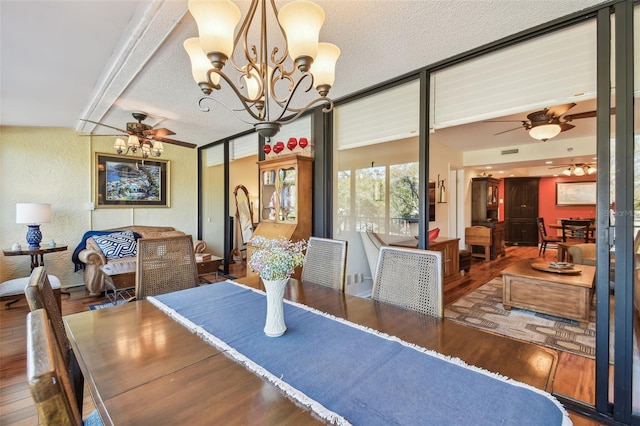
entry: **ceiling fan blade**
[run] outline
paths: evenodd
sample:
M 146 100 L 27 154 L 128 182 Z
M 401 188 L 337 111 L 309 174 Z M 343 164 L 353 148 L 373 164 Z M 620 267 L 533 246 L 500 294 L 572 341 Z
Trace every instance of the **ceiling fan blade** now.
M 521 125 L 520 127 L 514 128 L 500 132 L 494 134 L 494 135 L 498 135 L 509 132 L 516 130 L 522 129 Z
M 551 114 L 552 116 L 557 117 L 558 117 L 564 114 L 570 109 L 577 105 L 575 104 L 577 103 L 566 103 L 568 104 L 563 104 L 551 107 L 547 109 L 547 112 Z
M 128 132 L 125 130 L 115 127 L 101 123 L 89 120 L 81 119 L 81 121 L 83 121 L 95 124 L 101 126 L 106 127 L 111 129 L 116 130 L 123 133 L 130 134 L 132 133 Z
M 564 122 L 559 124 L 562 132 L 569 130 L 575 127 L 574 125 Z
M 181 141 L 177 140 L 160 137 L 155 137 L 152 139 L 156 140 L 160 142 L 167 143 L 184 147 L 189 148 L 195 148 L 198 146 L 195 144 Z
M 523 122 L 523 120 L 485 120 L 484 123 L 489 123 L 496 122 L 494 123 L 512 122 Z
M 157 129 L 152 129 L 143 131 L 143 134 L 146 135 L 154 137 L 154 138 L 167 136 L 170 135 L 175 135 L 175 132 L 165 128 L 161 128 Z

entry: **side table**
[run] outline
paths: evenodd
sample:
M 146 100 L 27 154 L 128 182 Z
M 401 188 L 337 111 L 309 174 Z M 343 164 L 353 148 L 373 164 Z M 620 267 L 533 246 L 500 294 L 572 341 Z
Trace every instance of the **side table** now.
M 23 250 L 19 250 L 3 249 L 4 256 L 12 256 L 29 255 L 31 259 L 31 272 L 37 267 L 45 265 L 44 260 L 44 254 L 55 252 L 66 251 L 69 247 L 65 245 L 64 246 L 48 247 L 41 247 L 33 249 L 28 248 Z M 7 303 L 6 306 L 9 307 L 21 299 L 21 297 L 19 297 Z M 61 288 L 60 293 L 67 295 L 71 294 Z
M 118 299 L 126 300 L 135 295 L 135 287 L 136 265 L 135 261 L 130 262 L 116 263 L 109 263 L 100 267 L 100 269 L 105 279 L 105 297 L 115 305 Z
M 34 249 L 15 250 L 3 250 L 3 255 L 8 256 L 29 255 L 31 258 L 31 271 L 39 266 L 44 266 L 44 254 L 55 252 L 64 251 L 68 250 L 68 246 L 64 246 L 48 247 L 42 247 Z

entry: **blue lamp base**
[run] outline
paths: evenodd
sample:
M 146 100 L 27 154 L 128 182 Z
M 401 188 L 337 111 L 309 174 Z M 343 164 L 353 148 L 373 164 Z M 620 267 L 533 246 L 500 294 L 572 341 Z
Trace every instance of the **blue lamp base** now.
M 29 249 L 40 249 L 40 243 L 42 239 L 42 234 L 39 228 L 40 225 L 28 225 L 28 230 L 26 236 L 26 240 L 29 244 Z

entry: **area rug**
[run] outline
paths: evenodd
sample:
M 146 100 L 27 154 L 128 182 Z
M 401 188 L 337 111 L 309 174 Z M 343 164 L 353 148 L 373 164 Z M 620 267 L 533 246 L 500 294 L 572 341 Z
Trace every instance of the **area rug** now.
M 89 305 L 89 310 L 94 310 L 107 308 L 119 305 L 126 302 L 126 300 L 120 299 L 116 301 L 115 305 L 114 304 L 113 302 L 107 302 L 100 304 Z
M 502 278 L 496 278 L 489 282 L 445 309 L 445 317 L 462 324 L 509 337 L 534 343 L 555 349 L 595 359 L 595 312 L 592 305 L 590 321 L 586 329 L 580 328 L 577 321 L 570 320 L 516 308 L 505 310 L 502 301 Z

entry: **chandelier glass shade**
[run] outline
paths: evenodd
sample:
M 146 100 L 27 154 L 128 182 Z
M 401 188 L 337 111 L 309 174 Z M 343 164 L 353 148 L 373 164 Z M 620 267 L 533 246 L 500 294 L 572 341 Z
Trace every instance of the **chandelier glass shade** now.
M 542 124 L 534 126 L 529 129 L 529 134 L 532 138 L 543 141 L 543 142 L 556 136 L 561 132 L 561 128 L 559 124 L 550 123 L 552 124 Z
M 597 169 L 593 166 L 589 164 L 580 163 L 578 164 L 572 164 L 561 173 L 566 176 L 572 176 L 570 175 L 578 176 L 591 175 L 597 172 Z
M 197 24 L 199 36 L 187 39 L 183 45 L 190 58 L 193 78 L 204 94 L 199 103 L 200 109 L 206 112 L 210 109 L 203 103 L 208 100 L 216 101 L 232 111 L 240 120 L 253 125 L 261 136 L 268 138 L 275 135 L 283 124 L 293 121 L 315 104 L 324 104 L 323 112 L 330 112 L 334 103 L 327 96 L 335 78 L 335 65 L 340 53 L 339 48 L 331 43 L 319 43 L 319 33 L 326 17 L 321 7 L 307 0 L 297 0 L 282 6 L 278 12 L 274 0 L 252 0 L 249 9 L 236 34 L 235 29 L 241 18 L 240 9 L 230 0 L 189 0 L 188 7 Z M 211 95 L 216 90 L 222 90 L 222 83 L 233 91 L 244 109 L 251 118 L 247 120 L 237 114 L 241 109 L 232 109 Z M 320 96 L 301 106 L 297 106 L 292 101 L 298 92 L 309 92 L 314 86 Z M 269 45 L 267 24 L 271 15 L 276 19 L 280 42 Z M 252 37 L 257 29 L 259 36 L 257 43 L 251 43 Z
M 119 155 L 126 155 L 130 152 L 134 154 L 139 151 L 141 156 L 145 159 L 151 156 L 154 157 L 160 157 L 164 151 L 162 142 L 156 141 L 151 141 L 146 139 L 142 139 L 135 135 L 129 135 L 128 139 L 125 143 L 125 140 L 121 138 L 117 138 L 114 144 L 114 148 Z

